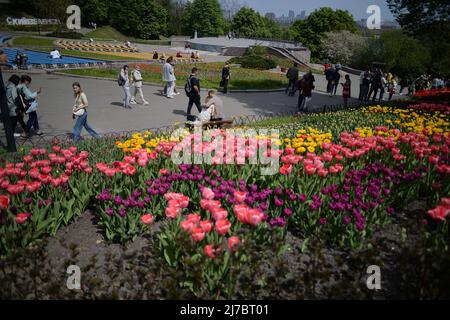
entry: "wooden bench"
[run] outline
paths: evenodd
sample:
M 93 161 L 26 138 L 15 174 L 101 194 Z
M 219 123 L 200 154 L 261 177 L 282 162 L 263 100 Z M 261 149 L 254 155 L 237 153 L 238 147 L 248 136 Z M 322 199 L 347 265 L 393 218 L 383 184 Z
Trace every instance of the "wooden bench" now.
M 202 124 L 202 128 L 205 129 L 225 128 L 229 128 L 232 127 L 233 123 L 233 120 L 221 120 L 219 121 L 212 121 L 206 122 Z M 186 123 L 186 128 L 191 129 L 195 128 L 194 127 L 194 125 L 189 123 Z

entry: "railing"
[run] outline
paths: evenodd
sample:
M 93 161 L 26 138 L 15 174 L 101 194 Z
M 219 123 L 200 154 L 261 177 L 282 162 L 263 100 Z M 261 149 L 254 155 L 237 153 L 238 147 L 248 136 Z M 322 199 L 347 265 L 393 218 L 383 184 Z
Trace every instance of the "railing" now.
M 57 142 L 60 144 L 72 144 L 72 133 L 62 133 L 64 134 L 39 136 L 35 135 L 25 139 L 21 138 L 16 138 L 16 144 L 18 148 L 29 147 L 44 147 Z M 156 128 L 148 128 L 139 130 L 111 132 L 102 135 L 100 139 L 112 139 L 116 140 L 120 139 L 124 140 L 130 138 L 133 134 L 149 132 L 156 136 L 169 135 L 180 126 L 173 125 Z M 274 113 L 250 115 L 238 116 L 231 117 L 234 126 L 243 126 L 270 119 L 293 116 L 303 116 L 308 113 L 301 113 L 297 111 L 289 111 L 291 112 Z M 341 104 L 332 105 L 314 106 L 315 111 L 310 113 L 327 113 L 341 111 L 349 109 L 357 109 L 368 106 L 372 106 L 377 103 L 369 102 L 359 102 L 348 103 L 347 107 Z M 391 102 L 383 102 L 382 106 L 393 106 L 401 108 L 410 104 L 411 102 L 393 101 Z M 4 146 L 5 137 L 3 129 L 0 136 L 0 145 Z

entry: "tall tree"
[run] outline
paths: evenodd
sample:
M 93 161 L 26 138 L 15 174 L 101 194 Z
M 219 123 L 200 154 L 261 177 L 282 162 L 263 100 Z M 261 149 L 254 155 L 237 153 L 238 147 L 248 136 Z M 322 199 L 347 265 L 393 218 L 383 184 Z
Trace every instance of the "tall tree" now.
M 124 2 L 120 0 L 113 0 L 111 4 L 110 16 L 112 25 L 120 31 L 127 35 L 144 39 L 159 39 L 159 35 L 167 35 L 167 26 L 168 14 L 167 10 L 154 0 L 128 0 Z
M 411 35 L 420 40 L 422 44 L 431 50 L 432 59 L 430 59 L 428 66 L 429 71 L 435 74 L 448 77 L 450 76 L 450 5 L 448 0 L 424 0 L 420 1 L 410 0 L 387 0 L 390 9 L 401 26 Z
M 340 31 L 326 32 L 322 41 L 322 47 L 324 52 L 326 56 L 334 62 L 339 62 L 346 65 L 352 65 L 352 64 L 360 53 L 366 48 L 366 44 L 362 36 L 351 32 L 347 30 L 342 30 Z
M 236 13 L 233 19 L 232 26 L 233 30 L 238 33 L 240 37 L 259 37 L 264 31 L 265 26 L 262 18 L 260 14 L 251 8 L 247 7 L 243 7 Z
M 224 34 L 224 20 L 220 4 L 217 0 L 194 0 L 188 3 L 182 18 L 184 33 L 193 36 L 196 30 L 200 37 L 210 36 L 218 36 Z
M 322 50 L 322 39 L 325 32 L 347 30 L 353 33 L 358 32 L 358 29 L 353 17 L 348 11 L 338 9 L 334 11 L 334 10 L 328 7 L 322 7 L 309 15 L 307 19 L 303 20 L 299 20 L 294 23 L 291 28 L 296 34 L 296 40 L 300 41 L 311 50 L 313 58 L 318 59 L 324 58 L 324 54 Z
M 109 23 L 109 16 L 110 0 L 78 0 L 74 2 L 80 7 L 81 11 L 81 20 L 83 25 L 88 25 L 91 21 L 101 25 L 105 25 Z

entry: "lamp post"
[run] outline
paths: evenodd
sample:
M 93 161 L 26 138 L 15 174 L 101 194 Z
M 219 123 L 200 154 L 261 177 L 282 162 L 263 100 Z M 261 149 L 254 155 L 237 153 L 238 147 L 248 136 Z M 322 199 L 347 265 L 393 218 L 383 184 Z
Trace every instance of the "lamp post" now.
M 3 54 L 3 52 L 0 52 L 0 100 L 1 116 L 5 131 L 7 143 L 7 150 L 11 152 L 15 152 L 17 151 L 14 137 L 14 133 L 12 129 L 11 121 L 9 115 L 9 109 L 7 104 L 7 100 L 5 87 L 3 79 L 2 71 L 1 66 L 6 65 L 7 61 L 6 55 Z

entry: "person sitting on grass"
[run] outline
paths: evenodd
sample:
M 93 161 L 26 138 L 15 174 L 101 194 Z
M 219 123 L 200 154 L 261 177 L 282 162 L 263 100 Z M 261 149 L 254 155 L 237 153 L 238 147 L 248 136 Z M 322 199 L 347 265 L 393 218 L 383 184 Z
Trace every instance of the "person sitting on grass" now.
M 183 57 L 181 53 L 182 52 L 177 52 L 176 57 L 178 58 L 182 58 Z

